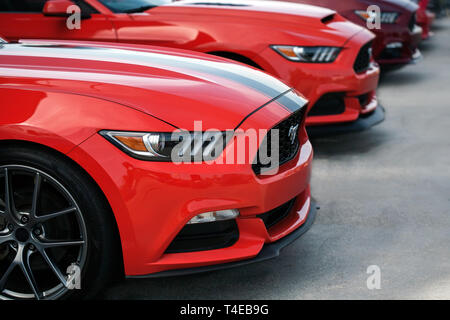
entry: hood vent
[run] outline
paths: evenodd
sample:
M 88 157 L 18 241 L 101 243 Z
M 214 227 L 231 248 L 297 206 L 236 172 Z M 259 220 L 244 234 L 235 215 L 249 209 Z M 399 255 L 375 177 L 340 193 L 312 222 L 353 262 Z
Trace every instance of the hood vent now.
M 326 24 L 332 21 L 333 21 L 334 17 L 335 19 L 335 14 L 330 14 L 332 15 L 329 15 L 321 19 L 321 22 L 324 24 Z

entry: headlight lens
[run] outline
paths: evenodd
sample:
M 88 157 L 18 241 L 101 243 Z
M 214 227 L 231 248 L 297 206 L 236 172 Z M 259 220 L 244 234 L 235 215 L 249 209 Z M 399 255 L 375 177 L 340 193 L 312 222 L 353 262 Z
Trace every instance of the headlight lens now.
M 398 19 L 399 13 L 397 12 L 381 12 L 380 22 L 384 24 L 392 24 L 396 23 L 397 17 Z M 357 15 L 361 18 L 366 21 L 370 18 L 375 20 L 375 13 L 371 12 L 370 13 L 366 11 L 360 10 L 356 10 L 355 13 Z
M 289 46 L 275 45 L 271 47 L 277 52 L 287 59 L 293 61 L 299 62 L 318 63 L 330 63 L 335 61 L 341 50 L 341 48 L 337 47 L 311 47 Z
M 192 162 L 198 162 L 212 160 L 218 157 L 223 150 L 230 135 L 220 131 L 190 132 L 184 131 L 177 131 L 170 133 L 163 133 L 151 132 L 153 133 L 137 132 L 109 131 L 101 131 L 100 134 L 120 149 L 131 156 L 138 159 L 152 161 L 179 162 L 185 161 Z

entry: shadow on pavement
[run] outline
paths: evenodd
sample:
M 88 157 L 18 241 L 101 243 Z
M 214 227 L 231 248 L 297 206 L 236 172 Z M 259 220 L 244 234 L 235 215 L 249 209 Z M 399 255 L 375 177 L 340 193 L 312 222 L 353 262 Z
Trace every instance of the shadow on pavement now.
M 374 149 L 379 147 L 389 140 L 389 134 L 383 130 L 382 130 L 375 127 L 363 132 L 352 133 L 320 138 L 315 138 L 311 140 L 315 154 L 315 158 L 331 158 L 335 156 L 350 155 L 359 155 L 363 153 L 367 153 Z

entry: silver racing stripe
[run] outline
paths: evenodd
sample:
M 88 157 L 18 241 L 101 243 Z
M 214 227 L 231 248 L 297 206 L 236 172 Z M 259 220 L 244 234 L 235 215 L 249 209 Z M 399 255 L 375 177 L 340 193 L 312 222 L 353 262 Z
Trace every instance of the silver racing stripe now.
M 230 80 L 253 89 L 265 95 L 269 98 L 273 98 L 288 90 L 289 87 L 266 73 L 236 64 L 204 60 L 195 58 L 169 55 L 165 54 L 144 52 L 113 48 L 101 48 L 95 47 L 57 44 L 31 43 L 29 44 L 24 43 L 20 44 L 7 44 L 0 51 L 0 55 L 13 55 L 22 56 L 73 59 L 131 64 L 149 67 L 155 66 L 169 70 L 180 72 L 180 70 L 193 71 L 201 74 L 215 76 Z

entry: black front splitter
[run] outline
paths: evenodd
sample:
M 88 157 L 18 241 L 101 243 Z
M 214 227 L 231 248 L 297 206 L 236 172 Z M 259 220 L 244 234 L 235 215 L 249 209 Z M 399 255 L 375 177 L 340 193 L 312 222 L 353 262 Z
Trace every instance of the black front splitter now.
M 321 137 L 339 134 L 355 132 L 362 131 L 366 130 L 384 121 L 385 117 L 385 110 L 380 104 L 373 112 L 367 115 L 363 115 L 355 121 L 351 122 L 338 124 L 318 126 L 311 126 L 307 127 L 307 130 L 309 137 Z

